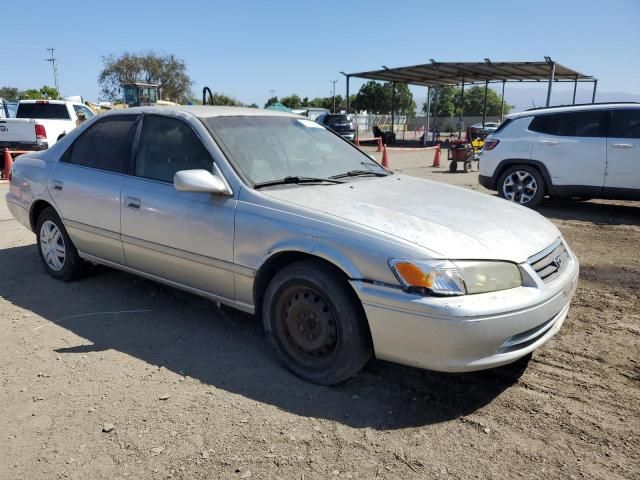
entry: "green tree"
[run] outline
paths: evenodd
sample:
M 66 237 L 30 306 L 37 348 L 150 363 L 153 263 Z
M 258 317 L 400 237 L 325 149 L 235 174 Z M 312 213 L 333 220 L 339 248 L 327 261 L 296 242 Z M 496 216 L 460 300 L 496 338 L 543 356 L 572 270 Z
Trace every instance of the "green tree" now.
M 121 100 L 120 88 L 123 83 L 139 82 L 156 84 L 161 88 L 162 98 L 180 103 L 188 101 L 191 95 L 191 88 L 192 82 L 186 71 L 186 65 L 184 61 L 171 54 L 159 54 L 151 51 L 140 54 L 126 52 L 118 56 L 112 54 L 102 57 L 103 68 L 98 77 L 98 81 L 105 99 L 112 101 L 117 101 Z
M 369 112 L 379 114 L 387 114 L 391 113 L 392 107 L 392 98 L 393 90 L 391 81 L 383 84 L 375 81 L 370 81 L 362 86 L 351 103 L 354 110 L 366 110 Z M 395 110 L 397 114 L 403 114 L 414 117 L 416 105 L 411 92 L 406 84 L 400 83 L 395 83 Z
M 279 101 L 277 96 L 272 96 L 274 97 L 269 98 L 266 103 L 265 102 L 264 108 L 266 108 L 273 104 L 278 103 Z
M 483 114 L 484 98 L 484 87 L 478 86 L 473 86 L 467 91 L 465 91 L 464 100 L 464 115 L 475 116 Z M 486 114 L 489 116 L 500 116 L 501 97 L 491 88 L 487 90 L 487 110 Z M 512 106 L 505 103 L 504 108 L 504 114 L 508 114 L 511 110 Z
M 303 106 L 303 102 L 301 98 L 297 95 L 295 94 L 291 94 L 290 96 L 284 97 L 280 100 L 280 103 L 291 109 L 297 108 L 301 108 Z
M 441 117 L 451 117 L 459 112 L 460 99 L 461 89 L 455 86 L 449 85 L 443 85 L 438 88 L 430 89 L 430 95 L 431 99 L 430 110 L 431 115 L 435 115 Z M 427 102 L 424 102 L 422 109 L 423 113 L 427 108 Z
M 10 87 L 1 87 L 0 90 L 0 97 L 13 102 L 18 101 L 20 97 L 20 93 L 21 93 L 18 88 Z
M 451 117 L 455 115 L 459 115 L 461 110 L 461 97 L 462 93 L 461 88 L 454 86 L 446 85 L 435 89 L 431 89 L 431 114 L 440 117 Z M 463 114 L 469 116 L 480 116 L 483 114 L 484 96 L 484 87 L 476 85 L 464 90 L 464 105 Z M 499 116 L 500 112 L 501 98 L 493 89 L 489 88 L 487 92 L 487 116 Z M 508 114 L 513 106 L 504 103 L 504 113 Z M 427 103 L 425 102 L 422 109 L 425 112 Z
M 259 108 L 259 107 L 256 103 L 252 103 L 248 106 L 251 108 Z
M 51 99 L 55 100 L 60 98 L 58 91 L 55 88 L 44 85 L 41 89 L 29 89 L 19 93 L 19 99 L 24 99 L 35 100 L 44 98 Z
M 244 106 L 244 104 L 234 98 L 224 94 L 216 92 L 214 92 L 212 96 L 212 101 L 213 105 L 218 106 Z

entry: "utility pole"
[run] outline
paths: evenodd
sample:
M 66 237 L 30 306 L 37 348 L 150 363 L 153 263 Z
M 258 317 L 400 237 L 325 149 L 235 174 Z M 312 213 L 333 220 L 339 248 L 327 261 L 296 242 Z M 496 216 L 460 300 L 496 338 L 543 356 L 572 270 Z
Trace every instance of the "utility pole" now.
M 44 60 L 49 61 L 52 65 L 54 77 L 54 84 L 55 88 L 58 93 L 59 97 L 60 95 L 60 91 L 58 82 L 57 71 L 56 63 L 57 59 L 54 56 L 54 54 L 55 48 L 46 48 L 46 50 L 50 52 L 51 56 L 51 57 Z
M 275 96 L 275 94 L 276 90 L 274 89 L 270 89 L 269 91 L 270 95 L 269 99 L 274 98 Z
M 338 80 L 332 80 L 331 82 L 333 85 L 333 94 L 332 92 L 333 98 L 333 113 L 336 113 L 336 99 L 335 90 L 335 86 Z

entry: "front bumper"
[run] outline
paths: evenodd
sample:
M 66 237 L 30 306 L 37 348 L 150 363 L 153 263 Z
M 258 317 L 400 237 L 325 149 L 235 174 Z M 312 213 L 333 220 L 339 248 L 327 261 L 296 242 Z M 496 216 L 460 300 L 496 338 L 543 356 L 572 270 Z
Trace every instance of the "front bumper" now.
M 478 177 L 479 184 L 484 187 L 490 190 L 496 190 L 496 182 L 493 177 L 482 175 L 480 174 Z
M 358 281 L 351 282 L 363 305 L 368 321 L 377 358 L 417 367 L 446 372 L 463 372 L 492 368 L 513 362 L 544 344 L 559 331 L 567 315 L 570 301 L 577 286 L 579 266 L 576 257 L 570 252 L 570 262 L 559 277 L 545 285 L 527 264 L 522 264 L 523 276 L 531 279 L 518 288 L 496 292 L 456 297 L 432 297 L 410 294 L 400 289 Z
M 340 136 L 349 141 L 354 142 L 355 140 L 355 133 L 342 133 L 338 132 Z

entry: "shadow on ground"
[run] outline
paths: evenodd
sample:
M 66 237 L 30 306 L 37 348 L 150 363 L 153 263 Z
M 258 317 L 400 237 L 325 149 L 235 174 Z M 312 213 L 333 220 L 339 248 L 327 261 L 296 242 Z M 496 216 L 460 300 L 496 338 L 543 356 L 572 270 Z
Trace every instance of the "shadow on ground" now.
M 563 220 L 576 220 L 590 222 L 600 225 L 640 225 L 640 202 L 625 201 L 624 203 L 613 201 L 601 200 L 581 201 L 566 199 L 555 199 L 545 198 L 536 209 L 540 213 L 546 217 Z
M 440 374 L 373 360 L 359 376 L 337 387 L 321 387 L 307 383 L 290 374 L 276 363 L 262 334 L 260 323 L 254 317 L 224 307 L 220 309 L 207 300 L 124 273 L 100 267 L 86 278 L 65 284 L 49 277 L 41 266 L 35 245 L 0 249 L 0 263 L 5 273 L 0 280 L 0 294 L 7 300 L 82 337 L 76 346 L 54 349 L 60 355 L 76 355 L 113 349 L 146 362 L 197 379 L 205 384 L 269 404 L 298 415 L 334 420 L 349 426 L 394 429 L 436 423 L 469 414 L 490 402 L 517 381 L 527 366 L 528 359 L 500 369 L 472 374 Z M 48 335 L 54 326 L 43 323 L 44 327 L 30 331 L 34 335 Z M 137 313 L 104 313 L 147 309 L 152 311 Z

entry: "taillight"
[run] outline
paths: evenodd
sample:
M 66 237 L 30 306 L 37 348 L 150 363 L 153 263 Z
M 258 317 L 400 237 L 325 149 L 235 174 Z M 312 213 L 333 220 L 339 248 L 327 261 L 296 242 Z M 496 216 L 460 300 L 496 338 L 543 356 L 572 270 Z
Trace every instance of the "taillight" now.
M 489 140 L 485 140 L 483 148 L 483 150 L 489 151 L 494 149 L 499 143 L 500 141 L 497 139 L 491 139 Z
M 44 125 L 36 124 L 35 127 L 35 131 L 36 139 L 39 140 L 46 140 L 47 138 L 47 134 Z

